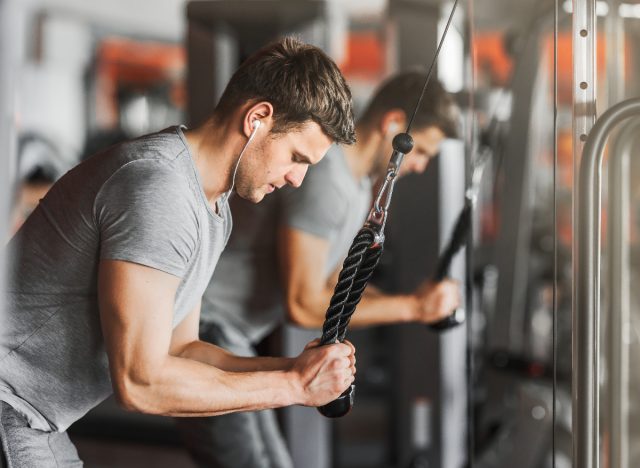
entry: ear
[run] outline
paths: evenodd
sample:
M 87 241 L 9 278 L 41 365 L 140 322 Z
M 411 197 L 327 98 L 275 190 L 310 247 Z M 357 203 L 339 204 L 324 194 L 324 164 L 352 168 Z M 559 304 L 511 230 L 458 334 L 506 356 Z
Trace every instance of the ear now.
M 245 111 L 242 123 L 242 131 L 247 138 L 250 136 L 255 129 L 254 124 L 256 120 L 260 120 L 260 128 L 269 131 L 273 125 L 273 105 L 265 100 L 252 105 Z
M 406 124 L 406 114 L 400 109 L 391 109 L 384 113 L 381 118 L 379 124 L 379 130 L 382 135 L 393 137 L 396 134 L 402 132 Z

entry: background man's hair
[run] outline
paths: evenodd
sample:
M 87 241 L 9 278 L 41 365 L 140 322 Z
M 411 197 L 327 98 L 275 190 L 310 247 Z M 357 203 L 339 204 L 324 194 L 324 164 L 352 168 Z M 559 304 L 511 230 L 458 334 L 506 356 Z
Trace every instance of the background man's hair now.
M 374 124 L 387 112 L 393 109 L 403 110 L 408 120 L 412 115 L 426 78 L 426 72 L 417 70 L 398 73 L 383 83 L 374 94 L 360 120 L 360 124 L 369 125 Z M 427 87 L 423 100 L 414 120 L 413 129 L 423 129 L 430 126 L 438 127 L 448 138 L 456 138 L 458 134 L 458 110 L 453 98 L 443 87 L 441 83 L 432 77 Z
M 225 116 L 246 102 L 269 101 L 274 107 L 274 122 L 273 133 L 283 133 L 300 127 L 310 120 L 316 122 L 327 136 L 338 143 L 350 144 L 355 142 L 355 134 L 351 92 L 344 78 L 335 63 L 321 50 L 291 37 L 286 37 L 261 49 L 242 63 L 229 82 L 214 112 L 215 116 Z

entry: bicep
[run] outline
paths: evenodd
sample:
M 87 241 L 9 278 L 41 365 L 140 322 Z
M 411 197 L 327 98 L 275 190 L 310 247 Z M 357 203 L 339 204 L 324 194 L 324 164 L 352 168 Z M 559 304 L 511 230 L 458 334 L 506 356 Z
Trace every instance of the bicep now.
M 325 268 L 330 248 L 329 241 L 325 239 L 295 228 L 285 226 L 280 229 L 278 251 L 281 275 L 287 300 L 302 300 L 315 297 L 324 292 L 326 288 Z
M 174 301 L 180 278 L 149 267 L 129 262 L 116 260 L 102 260 L 99 267 L 98 296 L 101 322 L 112 375 L 116 383 L 123 374 L 144 381 L 152 377 L 148 374 L 161 365 L 168 355 L 171 337 Z
M 199 340 L 199 326 L 201 306 L 201 302 L 200 300 L 195 308 L 190 311 L 186 317 L 174 328 L 171 337 L 170 354 L 176 356 L 180 355 L 188 345 L 193 343 Z

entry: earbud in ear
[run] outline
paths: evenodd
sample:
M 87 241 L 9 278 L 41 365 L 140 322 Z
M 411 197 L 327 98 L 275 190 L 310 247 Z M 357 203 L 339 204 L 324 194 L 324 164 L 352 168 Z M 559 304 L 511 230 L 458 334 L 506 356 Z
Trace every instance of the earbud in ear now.
M 398 122 L 394 121 L 391 121 L 388 126 L 387 129 L 387 133 L 390 134 L 394 134 L 398 132 L 399 130 L 399 126 Z
M 257 119 L 252 122 L 252 128 L 255 130 L 259 128 L 261 124 L 261 121 Z

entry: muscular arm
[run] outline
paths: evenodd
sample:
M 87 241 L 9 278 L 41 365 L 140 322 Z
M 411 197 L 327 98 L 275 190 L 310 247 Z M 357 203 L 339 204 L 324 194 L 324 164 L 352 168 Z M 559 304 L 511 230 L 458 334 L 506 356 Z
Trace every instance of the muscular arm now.
M 280 228 L 278 248 L 288 313 L 291 320 L 298 325 L 311 328 L 321 328 L 337 279 L 337 273 L 327 280 L 324 269 L 328 258 L 330 245 L 327 240 L 287 226 Z M 368 292 L 368 287 L 351 321 L 353 326 L 364 326 L 418 320 L 418 306 L 416 298 L 410 295 L 386 295 L 376 291 Z
M 337 397 L 353 380 L 353 351 L 348 345 L 332 345 L 304 351 L 295 361 L 290 370 L 271 370 L 252 372 L 229 372 L 231 368 L 239 369 L 248 368 L 244 360 L 229 359 L 227 354 L 212 350 L 202 354 L 200 347 L 196 354 L 219 364 L 222 368 L 189 358 L 191 351 L 190 341 L 195 338 L 195 312 L 189 318 L 190 324 L 179 327 L 174 337 L 172 329 L 173 306 L 179 278 L 148 267 L 122 261 L 104 260 L 100 262 L 98 291 L 101 320 L 115 395 L 125 408 L 141 412 L 174 416 L 197 416 L 216 415 L 234 411 L 256 410 L 294 404 L 321 405 Z
M 247 357 L 237 356 L 220 347 L 210 343 L 199 340 L 198 331 L 200 312 L 200 304 L 173 330 L 170 349 L 171 355 L 204 363 L 225 371 L 234 372 L 279 371 L 290 371 L 294 363 L 294 359 L 279 357 Z

